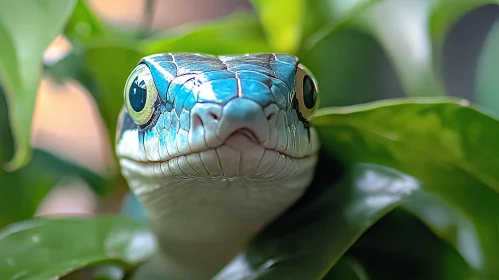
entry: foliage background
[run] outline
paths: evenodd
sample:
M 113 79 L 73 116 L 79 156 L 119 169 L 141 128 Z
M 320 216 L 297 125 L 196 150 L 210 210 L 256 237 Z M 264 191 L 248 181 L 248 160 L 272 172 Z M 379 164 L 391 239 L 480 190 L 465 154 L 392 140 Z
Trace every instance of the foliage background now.
M 3 93 L 0 97 L 0 158 L 7 168 L 0 170 L 0 227 L 6 227 L 0 235 L 0 272 L 2 279 L 16 279 L 18 272 L 27 273 L 27 279 L 48 279 L 60 275 L 76 279 L 88 275 L 80 268 L 112 265 L 98 271 L 107 279 L 120 279 L 151 253 L 153 246 L 136 246 L 134 240 L 151 238 L 147 226 L 137 221 L 117 217 L 40 219 L 8 225 L 41 214 L 77 212 L 87 214 L 116 212 L 127 189 L 113 155 L 114 132 L 118 113 L 122 105 L 122 87 L 130 71 L 141 57 L 151 53 L 185 51 L 219 54 L 276 51 L 296 54 L 315 74 L 320 84 L 321 107 L 326 109 L 315 120 L 325 146 L 313 188 L 298 205 L 257 239 L 243 255 L 247 265 L 245 272 L 250 279 L 400 279 L 499 279 L 499 180 L 497 172 L 499 151 L 498 92 L 499 54 L 499 9 L 493 1 L 397 0 L 229 1 L 174 2 L 167 1 L 121 2 L 124 21 L 109 20 L 115 7 L 109 2 L 98 10 L 94 2 L 68 0 L 63 6 L 52 0 L 14 2 L 2 0 L 0 4 L 0 80 Z M 52 40 L 52 49 L 70 44 L 70 50 L 59 57 L 46 51 Z M 272 269 L 261 269 L 268 260 L 282 260 Z M 465 97 L 473 103 L 471 107 L 463 101 L 443 96 Z M 300 225 L 302 230 L 290 234 L 289 224 Z M 116 233 L 126 235 L 116 243 Z M 178 13 L 192 18 L 174 17 Z

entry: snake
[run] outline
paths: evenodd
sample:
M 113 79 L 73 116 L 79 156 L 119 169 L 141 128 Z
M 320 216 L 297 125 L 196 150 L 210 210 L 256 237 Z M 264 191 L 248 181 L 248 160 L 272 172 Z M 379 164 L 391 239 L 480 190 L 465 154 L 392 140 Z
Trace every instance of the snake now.
M 294 55 L 271 53 L 216 55 L 196 53 L 159 53 L 142 58 L 128 77 L 124 89 L 124 105 L 119 115 L 116 136 L 116 150 L 122 174 L 143 211 L 157 240 L 155 260 L 161 270 L 172 279 L 210 279 L 218 273 L 261 232 L 270 224 L 289 209 L 304 193 L 313 178 L 320 145 L 317 133 L 310 122 L 318 106 L 318 84 L 313 74 Z

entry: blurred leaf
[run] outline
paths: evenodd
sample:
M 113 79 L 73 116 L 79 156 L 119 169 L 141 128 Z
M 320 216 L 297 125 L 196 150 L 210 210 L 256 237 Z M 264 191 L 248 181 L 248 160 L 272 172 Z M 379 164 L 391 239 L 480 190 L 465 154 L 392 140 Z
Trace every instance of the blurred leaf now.
M 142 31 L 140 36 L 143 37 L 147 37 L 150 35 L 152 26 L 154 19 L 155 10 L 156 6 L 156 0 L 145 0 L 143 3 L 143 13 L 142 18 L 141 29 Z
M 481 6 L 489 4 L 499 4 L 499 0 L 432 0 L 429 7 L 431 10 L 430 15 L 428 19 L 430 31 L 435 53 L 435 62 L 438 66 L 441 61 L 441 54 L 445 39 L 447 34 L 454 24 L 462 17 L 473 10 Z
M 305 4 L 305 0 L 251 0 L 253 5 L 259 14 L 263 26 L 270 44 L 276 52 L 287 53 L 296 53 L 300 45 L 302 37 L 302 27 L 304 19 Z
M 34 149 L 33 154 L 33 159 L 25 166 L 13 172 L 7 172 L 0 168 L 0 228 L 10 223 L 30 218 L 34 214 L 38 207 L 40 202 L 50 190 L 60 182 L 60 180 L 69 176 L 76 176 L 82 179 L 99 194 L 104 194 L 107 190 L 107 183 L 104 178 L 83 167 L 71 163 L 42 150 Z M 13 155 L 13 145 L 10 127 L 8 124 L 8 108 L 2 91 L 0 87 L 0 161 L 6 160 Z
M 485 107 L 492 110 L 495 116 L 499 116 L 499 81 L 498 77 L 499 69 L 499 19 L 491 29 L 487 38 L 484 44 L 483 50 L 480 56 L 476 77 L 476 102 Z
M 147 54 L 171 52 L 195 52 L 213 54 L 231 54 L 244 53 L 267 52 L 272 51 L 265 39 L 257 18 L 253 15 L 249 14 L 236 14 L 225 17 L 221 20 L 212 22 L 199 26 L 189 28 L 185 26 L 156 37 L 147 41 L 143 44 L 143 48 Z
M 483 4 L 498 3 L 498 0 L 459 0 L 455 1 L 445 0 L 365 0 L 347 1 L 334 0 L 326 1 L 314 0 L 325 4 L 317 6 L 321 9 L 321 13 L 328 15 L 327 24 L 313 35 L 305 44 L 307 50 L 311 49 L 318 43 L 333 32 L 345 27 L 358 28 L 369 33 L 379 41 L 392 61 L 407 94 L 414 96 L 433 96 L 446 95 L 441 76 L 441 60 L 443 43 L 450 28 L 460 17 Z
M 0 229 L 10 223 L 31 217 L 35 211 L 38 204 L 43 197 L 55 183 L 51 180 L 52 176 L 49 175 L 48 181 L 46 176 L 39 178 L 34 182 L 29 182 L 31 185 L 23 185 L 21 180 L 30 180 L 34 176 L 25 176 L 21 176 L 19 170 L 14 172 L 8 172 L 0 168 Z M 0 86 L 0 162 L 6 161 L 14 154 L 14 144 L 12 140 L 12 136 L 10 127 L 8 123 L 8 110 L 4 94 Z M 33 165 L 33 160 L 27 166 Z M 26 167 L 21 169 L 26 171 Z M 36 159 L 36 150 L 34 156 Z
M 9 124 L 8 113 L 8 109 L 6 97 L 2 87 L 0 85 L 0 136 L 1 134 L 0 141 L 0 162 L 6 162 L 11 158 L 14 153 L 14 146 L 11 128 Z M 0 168 L 0 173 L 4 172 L 3 168 Z
M 11 223 L 31 218 L 35 213 L 40 202 L 51 189 L 57 184 L 58 180 L 53 174 L 39 172 L 38 165 L 35 161 L 38 157 L 35 149 L 33 160 L 21 170 L 25 171 L 6 172 L 0 169 L 0 229 Z
M 430 31 L 427 27 L 431 18 L 431 5 L 429 0 L 384 0 L 373 5 L 365 11 L 356 19 L 358 24 L 364 29 L 378 39 L 390 58 L 398 72 L 398 75 L 408 95 L 417 96 L 434 96 L 445 95 L 445 90 L 435 60 L 437 58 L 433 53 L 433 49 Z
M 402 89 L 395 76 L 394 70 L 390 68 L 390 65 L 376 41 L 370 36 L 355 30 L 340 30 L 331 34 L 317 44 L 310 51 L 304 52 L 299 55 L 301 63 L 305 65 L 313 72 L 319 83 L 320 99 L 320 107 L 343 106 L 369 102 L 381 99 L 403 97 Z
M 39 218 L 13 224 L 0 233 L 0 279 L 32 279 L 40 280 L 56 279 L 73 271 L 95 264 L 115 264 L 129 270 L 149 257 L 155 251 L 155 244 L 154 239 L 146 223 L 118 216 L 104 216 L 88 218 L 77 217 L 71 218 L 59 218 L 45 219 Z
M 85 67 L 85 61 L 84 53 L 82 54 L 76 51 L 72 51 L 66 56 L 55 63 L 50 65 L 45 65 L 44 70 L 44 74 L 50 76 L 55 83 L 63 84 L 69 80 L 75 80 L 88 90 L 87 91 L 95 97 L 98 90 L 94 80 L 91 73 Z
M 392 169 L 370 164 L 356 164 L 347 175 L 342 178 L 340 182 L 333 185 L 325 184 L 321 177 L 331 177 L 336 171 L 335 166 L 324 162 L 319 162 L 319 166 L 324 172 L 320 172 L 302 199 L 280 218 L 273 223 L 250 244 L 249 248 L 221 273 L 217 279 L 321 279 L 359 237 L 366 230 L 379 219 L 402 202 L 404 198 L 420 187 L 419 183 L 414 179 Z
M 307 20 L 314 22 L 308 31 L 310 33 L 305 43 L 305 49 L 310 49 L 322 40 L 329 36 L 333 33 L 340 30 L 353 18 L 373 4 L 382 0 L 352 0 L 348 1 L 340 0 L 312 0 L 307 2 L 307 7 L 310 11 Z
M 124 269 L 118 266 L 114 265 L 108 265 L 106 266 L 98 267 L 93 275 L 93 276 L 92 280 L 120 280 L 124 279 L 125 273 Z
M 325 280 L 369 280 L 369 278 L 364 270 L 361 265 L 355 259 L 348 257 L 344 258 L 341 258 L 334 266 L 324 278 L 321 279 Z
M 108 189 L 105 179 L 85 168 L 68 162 L 42 150 L 35 149 L 33 155 L 33 160 L 22 168 L 14 172 L 10 172 L 0 171 L 0 228 L 10 223 L 30 218 L 33 216 L 41 201 L 51 189 L 55 187 L 62 179 L 71 176 L 76 176 L 82 179 L 97 193 L 103 195 Z
M 34 163 L 30 170 L 30 164 L 26 165 L 26 170 L 21 169 L 20 172 L 26 174 L 26 176 L 31 173 L 31 176 L 45 174 L 51 174 L 58 179 L 64 178 L 70 176 L 76 176 L 85 181 L 94 192 L 100 195 L 108 194 L 109 187 L 105 177 L 102 176 L 87 168 L 50 153 L 50 152 L 39 149 L 35 149 L 35 155 L 33 158 Z
M 12 170 L 19 168 L 28 162 L 30 157 L 30 130 L 37 90 L 42 68 L 41 64 L 44 50 L 62 29 L 75 4 L 75 0 L 60 1 L 50 0 L 38 0 L 15 1 L 1 0 L 0 5 L 0 49 L 0 80 L 5 90 L 10 110 L 10 120 L 16 145 L 16 151 L 13 158 L 7 167 Z
M 94 15 L 84 0 L 78 0 L 74 10 L 65 27 L 64 33 L 70 40 L 73 44 L 77 43 L 76 40 L 83 43 L 88 43 L 88 42 L 104 35 L 106 30 L 103 24 L 98 17 Z
M 471 260 L 469 255 L 462 255 L 473 268 L 481 270 L 485 274 L 499 275 L 496 263 L 499 258 L 499 241 L 497 237 L 497 226 L 499 219 L 499 164 L 496 160 L 499 156 L 499 150 L 496 143 L 499 138 L 499 121 L 469 106 L 466 101 L 453 99 L 435 98 L 431 99 L 416 99 L 394 100 L 343 108 L 323 109 L 313 120 L 326 149 L 346 163 L 365 162 L 380 164 L 397 169 L 419 179 L 423 188 L 454 208 L 469 219 L 476 238 L 469 248 L 477 251 Z M 449 244 L 455 244 L 454 240 L 450 239 Z M 456 248 L 462 253 L 462 248 Z
M 110 143 L 114 143 L 115 130 L 118 116 L 123 104 L 123 90 L 126 80 L 139 61 L 145 54 L 133 48 L 119 45 L 105 45 L 99 45 L 89 46 L 84 56 L 84 68 L 91 74 L 91 78 L 95 83 L 96 89 L 93 93 L 104 121 L 109 131 Z

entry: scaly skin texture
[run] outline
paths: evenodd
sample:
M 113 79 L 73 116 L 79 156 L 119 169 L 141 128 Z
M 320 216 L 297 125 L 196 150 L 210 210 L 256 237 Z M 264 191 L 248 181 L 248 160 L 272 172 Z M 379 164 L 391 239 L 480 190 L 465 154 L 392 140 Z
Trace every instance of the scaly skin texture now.
M 302 66 L 294 55 L 262 54 L 228 56 L 185 54 L 160 54 L 145 57 L 130 77 L 125 88 L 125 106 L 119 118 L 116 149 L 124 176 L 145 210 L 157 237 L 160 250 L 156 259 L 164 273 L 173 279 L 209 279 L 222 269 L 237 253 L 244 249 L 247 242 L 300 198 L 313 177 L 319 145 L 315 130 L 307 124 L 317 105 L 316 99 L 311 100 L 310 85 L 316 86 L 314 77 Z M 136 95 L 137 87 L 129 85 L 134 81 L 142 86 L 148 97 Z M 304 86 L 304 76 L 314 83 Z

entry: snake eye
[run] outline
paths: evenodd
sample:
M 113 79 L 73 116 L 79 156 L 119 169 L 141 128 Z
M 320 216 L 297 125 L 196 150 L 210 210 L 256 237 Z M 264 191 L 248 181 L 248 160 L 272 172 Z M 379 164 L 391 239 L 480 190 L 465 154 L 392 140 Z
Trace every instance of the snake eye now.
M 151 119 L 155 109 L 154 104 L 158 97 L 158 93 L 149 68 L 144 64 L 139 64 L 132 72 L 127 80 L 124 92 L 125 104 L 127 110 L 134 122 L 139 125 L 146 124 Z
M 314 77 L 310 71 L 306 67 L 301 64 L 299 64 L 297 68 L 295 79 L 295 102 L 295 106 L 300 118 L 305 121 L 309 121 L 312 117 L 318 105 L 318 96 L 317 83 Z

